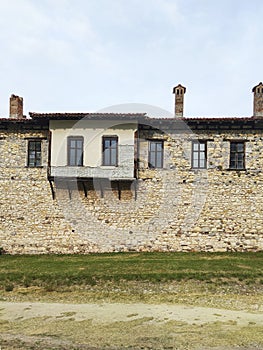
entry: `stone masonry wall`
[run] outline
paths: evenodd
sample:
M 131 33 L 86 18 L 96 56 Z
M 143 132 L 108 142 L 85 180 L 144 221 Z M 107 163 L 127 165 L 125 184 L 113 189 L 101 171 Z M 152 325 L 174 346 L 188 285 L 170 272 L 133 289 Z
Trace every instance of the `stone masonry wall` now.
M 101 185 L 98 179 L 94 179 L 92 185 L 87 184 L 87 196 L 85 196 L 82 183 L 76 180 L 69 183 L 53 181 L 57 199 L 53 200 L 50 185 L 47 179 L 48 130 L 24 130 L 16 126 L 0 132 L 0 202 L 1 206 L 0 227 L 0 245 L 7 253 L 78 253 L 124 251 L 257 251 L 263 249 L 263 151 L 263 135 L 262 131 L 245 130 L 219 131 L 218 130 L 176 133 L 164 133 L 147 129 L 141 131 L 139 146 L 139 180 L 121 185 L 121 199 L 119 199 L 117 185 L 108 183 L 101 198 Z M 229 170 L 229 140 L 246 140 L 246 171 Z M 200 170 L 191 170 L 191 143 L 192 139 L 207 140 L 208 169 Z M 148 139 L 164 139 L 164 169 L 148 169 Z M 28 138 L 42 138 L 43 154 L 43 168 L 26 168 Z
M 52 199 L 52 195 L 49 183 L 47 179 L 48 130 L 25 130 L 15 124 L 6 130 L 0 131 L 0 203 L 1 210 L 0 217 L 0 246 L 5 252 L 14 254 L 27 253 L 31 254 L 40 253 L 63 253 L 74 252 L 77 245 L 79 250 L 84 243 L 73 231 L 69 223 L 65 221 L 63 213 L 56 203 Z M 29 138 L 38 138 L 42 140 L 42 161 L 43 167 L 39 168 L 32 168 L 26 167 L 27 161 L 27 145 Z M 90 244 L 89 249 L 95 249 Z M 87 247 L 90 242 L 86 242 Z

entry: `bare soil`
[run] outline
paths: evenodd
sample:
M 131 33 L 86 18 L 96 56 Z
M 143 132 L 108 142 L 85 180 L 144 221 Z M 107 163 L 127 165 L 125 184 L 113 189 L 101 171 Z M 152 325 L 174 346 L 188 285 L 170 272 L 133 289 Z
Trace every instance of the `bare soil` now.
M 1 328 L 0 341 L 0 350 L 29 349 L 35 349 L 39 350 L 54 349 L 66 350 L 73 349 L 105 349 L 109 350 L 132 349 L 194 349 L 198 350 L 205 349 L 223 350 L 234 349 L 263 349 L 263 311 L 230 310 L 223 308 L 204 307 L 184 305 L 133 303 L 90 303 L 86 304 L 34 302 L 11 302 L 1 301 L 0 306 L 0 324 Z
M 156 283 L 133 281 L 125 281 L 125 283 L 106 282 L 92 286 L 85 285 L 47 291 L 44 287 L 17 287 L 10 291 L 0 291 L 0 350 L 20 350 L 24 349 L 43 350 L 121 350 L 125 349 L 134 350 L 150 349 L 159 350 L 250 350 L 263 349 L 263 285 L 236 283 L 219 284 L 188 281 L 175 281 Z

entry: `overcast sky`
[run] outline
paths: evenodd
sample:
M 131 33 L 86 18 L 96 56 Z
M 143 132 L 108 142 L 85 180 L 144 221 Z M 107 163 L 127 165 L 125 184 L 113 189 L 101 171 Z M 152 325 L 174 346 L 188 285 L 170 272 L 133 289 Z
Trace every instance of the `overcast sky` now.
M 24 114 L 30 111 L 41 112 L 62 112 L 69 111 L 94 112 L 112 105 L 131 103 L 139 103 L 157 106 L 173 113 L 174 103 L 173 87 L 181 82 L 187 89 L 185 99 L 185 116 L 250 116 L 252 112 L 252 87 L 263 80 L 263 68 L 262 64 L 263 50 L 263 0 L 232 0 L 0 0 L 0 117 L 8 117 L 9 96 L 13 93 L 24 97 Z

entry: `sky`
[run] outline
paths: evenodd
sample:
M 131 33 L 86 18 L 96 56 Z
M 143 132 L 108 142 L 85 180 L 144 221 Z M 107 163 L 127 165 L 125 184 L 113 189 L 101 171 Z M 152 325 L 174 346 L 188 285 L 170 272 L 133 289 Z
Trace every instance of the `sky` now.
M 263 80 L 263 67 L 262 63 L 263 51 L 263 0 L 230 0 L 0 0 L 0 117 L 9 117 L 9 95 L 14 94 L 24 97 L 24 115 L 30 112 L 94 112 L 104 110 L 112 106 L 141 104 L 142 112 L 147 112 L 147 105 L 159 107 L 171 114 L 174 110 L 174 96 L 171 89 L 179 83 L 186 87 L 184 115 L 189 117 L 198 116 L 251 116 L 253 111 L 253 101 L 252 88 Z

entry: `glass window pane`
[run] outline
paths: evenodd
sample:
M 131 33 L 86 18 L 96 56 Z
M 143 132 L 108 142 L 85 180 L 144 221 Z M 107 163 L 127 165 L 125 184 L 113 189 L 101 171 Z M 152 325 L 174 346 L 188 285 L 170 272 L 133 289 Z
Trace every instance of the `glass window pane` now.
M 230 160 L 234 162 L 236 161 L 237 157 L 236 156 L 236 152 L 235 154 L 231 154 Z
M 114 137 L 103 137 L 103 152 L 104 150 L 103 157 L 103 165 L 111 165 L 115 166 L 117 165 L 117 161 L 118 143 L 118 139 Z
M 192 166 L 195 168 L 205 168 L 206 166 L 206 142 L 202 142 L 195 142 L 193 143 L 192 158 Z
M 81 149 L 82 147 L 82 140 L 78 140 L 77 143 L 77 148 Z
M 230 168 L 235 169 L 244 169 L 244 154 L 245 146 L 244 142 L 232 142 L 230 145 Z
M 117 152 L 116 148 L 114 149 L 112 149 L 111 152 L 111 161 L 112 165 L 116 165 L 117 161 L 116 163 L 117 159 Z
M 71 166 L 82 166 L 83 164 L 83 139 L 80 137 L 69 137 L 68 140 L 68 156 L 69 154 L 68 164 Z
M 205 168 L 205 160 L 203 159 L 201 160 L 200 158 L 200 163 L 199 164 L 200 168 Z
M 193 149 L 194 151 L 198 151 L 199 149 L 199 144 L 195 142 L 194 144 L 193 142 Z
M 158 142 L 157 145 L 157 151 L 161 152 L 162 150 L 162 143 Z
M 72 139 L 70 141 L 70 146 L 71 148 L 75 148 L 76 144 L 75 146 L 75 141 L 76 140 Z
M 239 153 L 237 154 L 238 158 L 238 161 L 243 161 L 243 153 Z
M 198 159 L 198 155 L 200 155 L 196 152 L 194 152 L 193 155 L 193 159 L 196 160 Z
M 230 168 L 235 168 L 236 166 L 236 164 L 234 160 L 231 160 L 230 163 Z
M 156 163 L 155 165 L 155 158 L 154 153 L 151 152 L 149 156 L 149 162 L 151 167 L 155 167 Z
M 193 162 L 193 166 L 194 168 L 198 168 L 198 159 L 194 159 Z
M 205 144 L 204 143 L 200 143 L 200 151 L 204 151 L 205 149 Z
M 155 142 L 150 142 L 150 151 L 153 152 L 155 151 L 156 147 Z
M 35 143 L 31 141 L 29 143 L 29 150 L 34 150 L 35 147 Z
M 77 159 L 77 165 L 82 165 L 82 150 L 80 150 L 78 149 L 76 153 Z
M 110 140 L 108 139 L 104 139 L 104 148 L 110 148 Z
M 238 143 L 237 146 L 237 151 L 239 152 L 243 152 L 244 146 L 244 144 L 242 143 Z
M 231 142 L 230 147 L 231 152 L 235 152 L 236 150 L 236 143 L 232 143 Z
M 109 149 L 105 149 L 104 154 L 104 165 L 109 165 L 110 163 L 110 151 Z
M 73 166 L 76 164 L 75 154 L 75 150 L 74 149 L 70 149 L 70 159 L 69 164 Z
M 237 164 L 237 168 L 239 169 L 243 169 L 244 168 L 243 163 L 243 161 L 238 161 Z
M 148 158 L 149 166 L 153 168 L 161 168 L 163 165 L 163 142 L 161 141 L 149 141 L 149 154 Z
M 112 139 L 111 142 L 111 146 L 112 148 L 116 148 L 117 144 L 117 140 L 116 139 Z
M 31 167 L 40 166 L 41 164 L 41 141 L 29 141 L 28 144 L 28 166 Z
M 205 158 L 205 153 L 204 152 L 200 152 L 200 160 L 204 160 Z
M 162 165 L 162 155 L 159 151 L 157 154 L 156 161 L 156 167 L 160 168 Z

